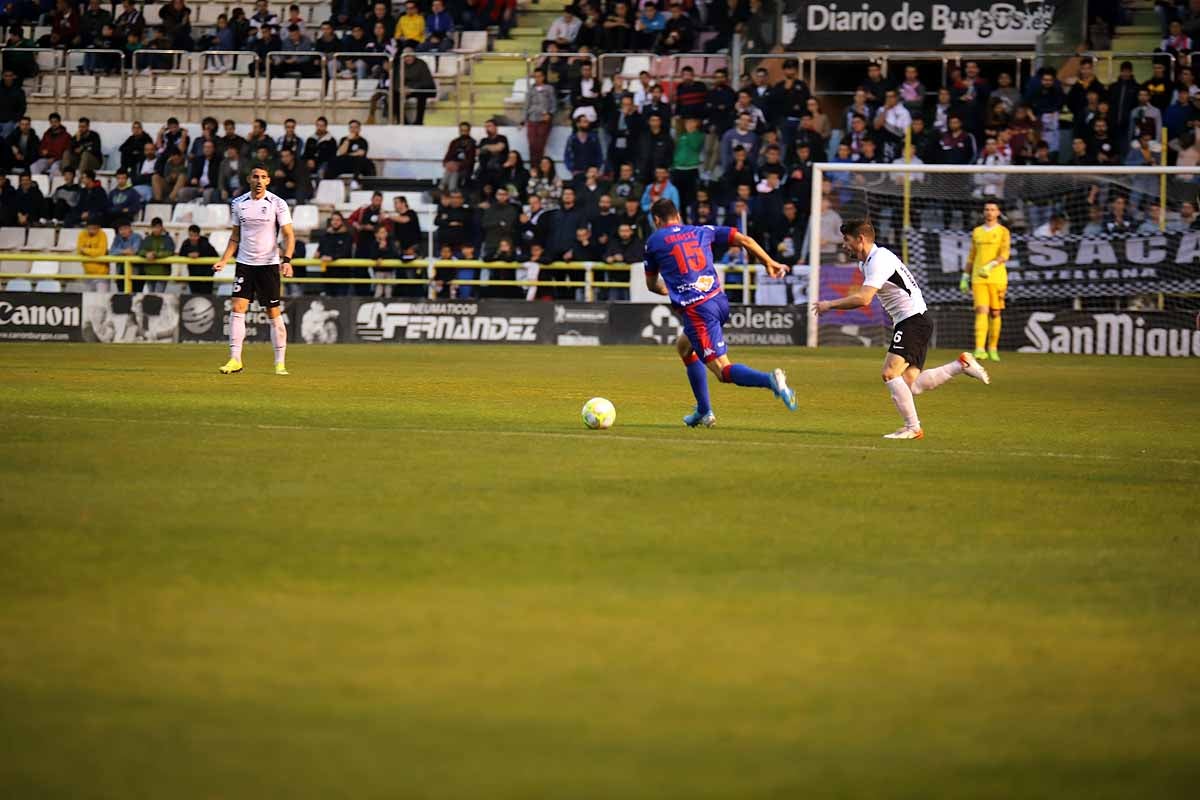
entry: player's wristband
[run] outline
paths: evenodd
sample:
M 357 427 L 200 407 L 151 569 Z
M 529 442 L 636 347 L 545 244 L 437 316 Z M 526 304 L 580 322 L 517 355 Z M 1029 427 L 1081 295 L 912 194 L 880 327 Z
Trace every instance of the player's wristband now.
M 281 264 L 288 264 L 290 265 L 292 261 L 292 257 L 286 257 L 286 256 L 281 259 Z

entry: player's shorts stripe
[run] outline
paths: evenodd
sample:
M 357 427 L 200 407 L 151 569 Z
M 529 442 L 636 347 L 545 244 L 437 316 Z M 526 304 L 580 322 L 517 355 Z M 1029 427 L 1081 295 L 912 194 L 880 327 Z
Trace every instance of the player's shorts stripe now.
M 694 306 L 689 306 L 684 310 L 687 315 L 698 335 L 702 346 L 706 351 L 712 349 L 711 342 L 706 323 L 703 318 L 697 311 Z

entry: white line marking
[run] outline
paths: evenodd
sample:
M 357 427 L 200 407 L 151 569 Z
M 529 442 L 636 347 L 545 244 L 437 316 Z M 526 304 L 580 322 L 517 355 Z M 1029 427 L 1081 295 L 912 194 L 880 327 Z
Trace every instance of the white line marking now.
M 1031 451 L 930 448 L 923 446 L 886 446 L 862 444 L 748 440 L 742 439 L 692 439 L 615 434 L 610 432 L 578 433 L 543 431 L 491 431 L 472 429 L 430 428 L 385 428 L 265 424 L 249 425 L 230 422 L 171 419 L 148 419 L 124 420 L 116 418 L 62 415 L 21 414 L 16 416 L 24 419 L 108 424 L 115 423 L 172 425 L 245 430 L 249 428 L 306 432 L 391 433 L 433 435 L 469 435 L 600 441 L 609 440 L 675 445 L 731 447 L 735 446 L 764 447 L 800 450 L 855 451 L 912 456 L 922 454 L 962 456 L 1029 458 L 1043 458 L 1084 461 L 1174 464 L 1200 467 L 1200 459 L 1150 456 L 1127 456 L 1040 451 Z

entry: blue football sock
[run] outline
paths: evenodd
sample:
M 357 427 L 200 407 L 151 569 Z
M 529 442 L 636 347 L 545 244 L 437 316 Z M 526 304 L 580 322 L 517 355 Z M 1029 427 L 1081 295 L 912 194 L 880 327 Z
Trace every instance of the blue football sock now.
M 708 385 L 707 368 L 703 362 L 698 359 L 686 365 L 687 376 L 697 403 L 697 408 L 700 414 L 705 414 L 711 411 Z
M 728 369 L 728 377 L 731 382 L 740 386 L 765 388 L 772 389 L 772 378 L 770 374 L 758 371 L 741 364 L 731 364 Z

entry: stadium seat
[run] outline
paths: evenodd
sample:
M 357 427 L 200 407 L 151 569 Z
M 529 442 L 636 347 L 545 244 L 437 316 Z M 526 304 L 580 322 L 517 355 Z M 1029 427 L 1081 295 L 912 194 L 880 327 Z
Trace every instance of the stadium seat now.
M 458 46 L 454 51 L 458 53 L 479 53 L 486 52 L 488 48 L 488 35 L 486 31 L 463 31 Z
M 34 99 L 42 99 L 57 98 L 59 94 L 57 85 L 58 75 L 54 72 L 44 72 L 38 76 L 28 79 L 24 85 L 27 89 L 27 97 Z
M 505 100 L 505 104 L 524 104 L 528 93 L 529 79 L 521 78 L 514 81 L 511 94 Z
M 628 56 L 624 58 L 620 72 L 623 77 L 636 79 L 641 71 L 650 71 L 651 67 L 652 57 L 648 56 Z
M 345 102 L 351 99 L 354 93 L 354 88 L 355 80 L 352 78 L 337 78 L 330 82 L 327 88 L 328 97 L 336 102 Z
M 434 74 L 434 78 L 445 79 L 454 78 L 459 75 L 461 66 L 462 59 L 459 55 L 447 54 L 445 55 L 440 55 L 437 60 L 437 69 Z
M 231 236 L 231 231 L 227 228 L 214 230 L 209 236 L 210 243 L 214 248 L 218 254 L 222 254 Z
M 211 100 L 228 100 L 242 97 L 241 85 L 242 79 L 236 76 L 222 75 L 204 75 L 198 80 L 201 96 Z
M 144 206 L 143 221 L 148 224 L 156 217 L 161 218 L 165 222 L 172 220 L 172 208 L 171 204 L 163 204 L 151 203 Z
M 60 57 L 60 52 L 52 50 L 41 50 L 35 55 L 40 72 L 52 72 L 56 70 L 61 66 Z M 46 33 L 49 34 L 49 28 L 46 28 Z
M 85 271 L 81 262 L 59 262 L 57 266 L 61 274 L 80 275 L 84 275 Z M 69 292 L 83 292 L 86 288 L 86 283 L 81 280 L 68 280 L 62 282 L 64 291 Z
M 296 231 L 302 233 L 307 233 L 318 227 L 318 209 L 316 205 L 306 204 L 295 206 L 293 213 L 293 226 Z
M 298 86 L 294 100 L 299 101 L 319 101 L 322 97 L 324 82 L 321 78 L 301 78 L 298 82 Z
M 23 250 L 38 252 L 47 252 L 54 249 L 56 238 L 56 231 L 51 228 L 29 228 Z
M 61 186 L 65 183 L 65 178 L 60 175 L 52 175 L 50 179 L 50 192 L 51 194 L 57 190 Z
M 74 252 L 77 245 L 79 235 L 83 229 L 74 229 L 64 228 L 59 231 L 56 244 L 50 250 L 54 252 Z
M 96 80 L 95 76 L 81 75 L 72 75 L 67 92 L 67 96 L 71 98 L 88 98 L 93 97 L 96 93 Z
M 318 185 L 315 197 L 315 202 L 321 207 L 332 207 L 337 206 L 345 202 L 345 185 L 341 180 L 331 179 L 322 179 Z
M 31 275 L 53 275 L 59 273 L 59 263 L 50 261 L 36 261 L 32 263 L 31 271 Z M 61 292 L 62 288 L 61 283 L 56 280 L 44 279 L 37 281 L 33 291 L 42 292 Z
M 353 97 L 356 102 L 369 102 L 379 89 L 379 80 L 372 78 L 356 80 Z
M 46 174 L 31 175 L 33 181 L 40 189 L 43 195 L 50 195 L 50 177 Z
M 294 99 L 297 93 L 297 80 L 293 78 L 273 78 L 270 80 L 269 93 L 269 99 L 272 101 L 285 101 Z
M 170 223 L 173 226 L 185 226 L 193 224 L 203 225 L 204 206 L 202 204 L 190 203 L 176 203 L 171 214 Z
M 21 274 L 30 272 L 31 267 L 31 262 L 27 261 L 5 261 L 0 264 L 0 272 Z M 7 291 L 32 291 L 32 286 L 27 279 L 16 278 L 9 281 L 7 285 Z M 26 288 L 13 288 L 16 283 L 23 283 Z
M 94 97 L 97 99 L 120 99 L 124 91 L 123 80 L 121 76 L 100 76 L 98 79 Z
M 20 250 L 24 249 L 26 238 L 26 230 L 22 227 L 0 227 L 0 251 L 5 251 Z
M 206 205 L 204 216 L 204 221 L 198 224 L 208 227 L 224 227 L 230 225 L 230 208 L 228 204 L 224 203 L 211 203 Z

